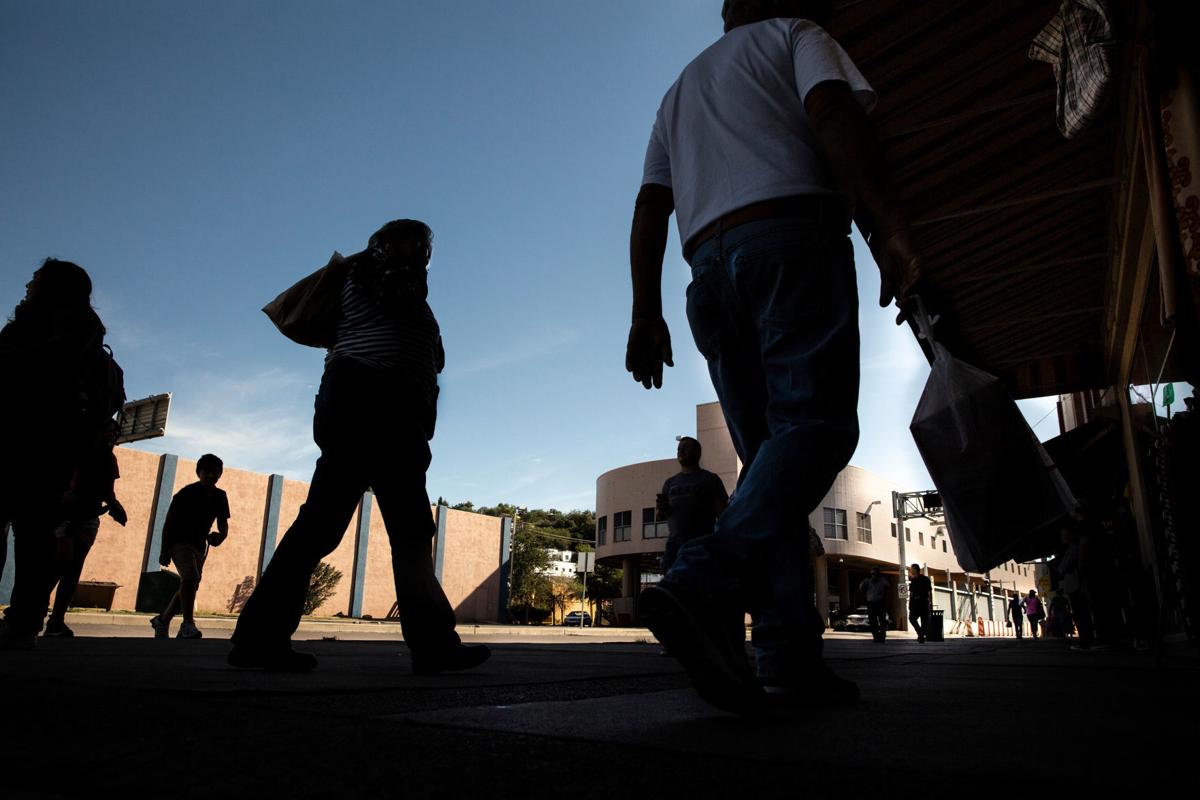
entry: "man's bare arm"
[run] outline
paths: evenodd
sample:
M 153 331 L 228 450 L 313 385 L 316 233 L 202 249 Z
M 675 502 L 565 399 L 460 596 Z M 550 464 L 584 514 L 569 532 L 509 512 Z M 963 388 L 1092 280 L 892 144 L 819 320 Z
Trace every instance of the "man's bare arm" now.
M 673 366 L 669 329 L 662 317 L 661 277 L 670 217 L 674 210 L 673 193 L 669 187 L 653 183 L 643 185 L 636 200 L 630 240 L 630 257 L 633 294 L 631 325 L 626 354 L 626 369 L 647 388 L 662 388 L 663 365 Z
M 892 184 L 890 173 L 872 126 L 847 84 L 840 81 L 826 81 L 813 88 L 804 100 L 812 128 L 828 164 L 837 179 L 854 191 L 857 203 L 856 222 L 866 237 L 881 272 L 880 306 L 886 307 L 894 297 L 902 311 L 907 307 L 910 294 L 920 279 L 921 261 L 911 234 L 909 222 Z

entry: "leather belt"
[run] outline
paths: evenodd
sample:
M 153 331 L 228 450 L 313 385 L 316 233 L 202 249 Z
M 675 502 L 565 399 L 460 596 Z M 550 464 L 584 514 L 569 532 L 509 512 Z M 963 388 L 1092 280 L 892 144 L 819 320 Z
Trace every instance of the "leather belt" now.
M 690 263 L 692 255 L 700 245 L 722 232 L 746 223 L 777 218 L 789 218 L 809 220 L 819 222 L 836 221 L 842 224 L 848 224 L 849 216 L 845 201 L 837 195 L 822 195 L 812 194 L 770 199 L 754 203 L 731 212 L 710 223 L 691 236 L 683 248 L 684 259 Z

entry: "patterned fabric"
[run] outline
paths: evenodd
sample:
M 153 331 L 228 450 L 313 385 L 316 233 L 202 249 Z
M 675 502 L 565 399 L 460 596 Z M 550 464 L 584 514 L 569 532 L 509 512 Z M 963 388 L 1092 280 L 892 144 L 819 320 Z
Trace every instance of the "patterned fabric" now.
M 1056 120 L 1060 132 L 1067 138 L 1073 138 L 1083 132 L 1099 114 L 1111 87 L 1115 55 L 1113 27 L 1106 0 L 1063 0 L 1058 12 L 1035 38 L 1028 54 L 1029 59 L 1052 64 L 1057 85 Z
M 1161 117 L 1163 141 L 1183 260 L 1183 271 L 1187 286 L 1179 299 L 1189 298 L 1200 317 L 1200 182 L 1196 181 L 1195 168 L 1200 162 L 1200 85 L 1195 66 L 1182 66 L 1178 68 L 1176 85 L 1162 93 Z
M 338 358 L 350 358 L 379 369 L 403 371 L 424 393 L 428 402 L 435 402 L 437 394 L 437 376 L 444 367 L 445 357 L 438 324 L 427 302 L 421 301 L 412 303 L 406 313 L 385 310 L 351 280 L 347 280 L 342 295 L 342 313 L 337 332 L 336 343 L 326 357 L 326 366 Z

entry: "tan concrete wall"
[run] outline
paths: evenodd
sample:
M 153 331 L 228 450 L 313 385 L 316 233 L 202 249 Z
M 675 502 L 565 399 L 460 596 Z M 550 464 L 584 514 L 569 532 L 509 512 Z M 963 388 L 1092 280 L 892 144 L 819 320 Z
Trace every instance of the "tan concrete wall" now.
M 121 474 L 115 489 L 130 518 L 124 529 L 107 517 L 102 518 L 100 532 L 83 571 L 82 580 L 118 583 L 113 609 L 133 610 L 144 557 L 151 534 L 151 519 L 162 455 L 120 447 L 115 450 Z M 229 538 L 221 547 L 210 549 L 197 602 L 197 612 L 226 613 L 235 590 L 247 576 L 257 577 L 267 506 L 269 476 L 227 466 L 219 485 L 228 495 L 231 513 Z M 450 599 L 464 622 L 498 619 L 501 519 L 465 512 L 449 511 L 443 581 Z M 378 502 L 373 502 L 368 539 L 362 613 L 384 618 L 395 601 L 390 547 Z M 353 584 L 354 550 L 358 516 L 356 510 L 336 550 L 324 559 L 343 573 L 335 594 L 317 610 L 317 617 L 349 612 Z M 307 495 L 309 484 L 286 479 L 282 486 L 276 547 L 294 520 Z M 196 479 L 194 460 L 179 458 L 170 496 Z M 157 569 L 158 552 L 151 553 L 149 569 Z
M 85 581 L 109 581 L 121 584 L 114 597 L 114 608 L 134 609 L 143 560 L 149 535 L 155 488 L 161 459 L 159 455 L 117 447 L 115 451 L 121 476 L 115 484 L 115 493 L 129 515 L 128 524 L 123 528 L 107 516 L 101 517 L 101 524 L 96 541 L 85 564 L 81 579 Z M 151 569 L 157 569 L 158 552 L 150 554 Z
M 597 546 L 597 558 L 601 560 L 613 559 L 645 553 L 661 553 L 665 546 L 666 538 L 642 540 L 642 510 L 653 506 L 665 480 L 680 471 L 678 462 L 673 458 L 635 464 L 606 472 L 597 479 L 596 517 L 607 516 L 607 544 Z M 631 512 L 630 541 L 614 542 L 613 514 L 627 510 Z
M 443 556 L 442 585 L 459 621 L 497 620 L 499 611 L 500 577 L 499 573 L 501 537 L 501 518 L 450 509 L 446 509 L 446 541 Z
M 728 493 L 733 493 L 741 467 L 741 462 L 732 443 L 719 402 L 707 403 L 696 406 L 697 432 L 696 437 L 701 444 L 702 450 L 701 466 L 721 477 Z

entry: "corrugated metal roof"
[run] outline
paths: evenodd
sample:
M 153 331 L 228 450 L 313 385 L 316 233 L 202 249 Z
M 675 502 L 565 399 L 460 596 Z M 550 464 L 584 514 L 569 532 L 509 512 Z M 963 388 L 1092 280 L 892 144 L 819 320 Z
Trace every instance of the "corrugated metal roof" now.
M 843 4 L 828 27 L 879 92 L 880 103 L 874 117 L 899 189 L 911 213 L 925 261 L 927 300 L 942 317 L 937 336 L 957 355 L 1003 378 L 1017 398 L 1106 386 L 1104 351 L 1105 305 L 1114 199 L 1119 195 L 1120 127 L 1116 87 L 1104 118 L 1075 140 L 1065 140 L 1055 125 L 1055 81 L 1049 65 L 1027 59 L 1030 42 L 1058 9 L 1058 0 L 863 0 Z M 1123 14 L 1129 4 L 1114 3 Z

